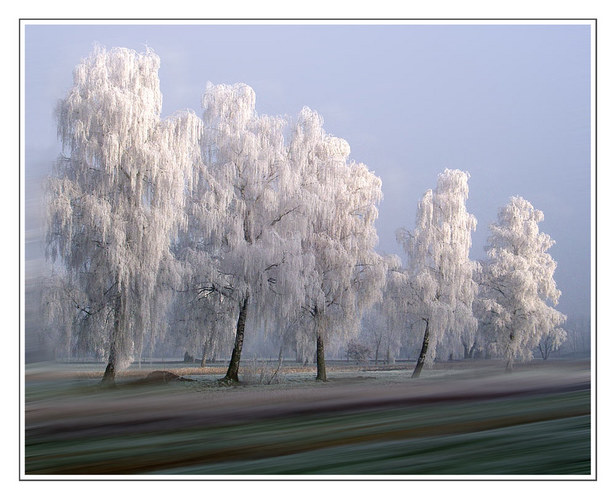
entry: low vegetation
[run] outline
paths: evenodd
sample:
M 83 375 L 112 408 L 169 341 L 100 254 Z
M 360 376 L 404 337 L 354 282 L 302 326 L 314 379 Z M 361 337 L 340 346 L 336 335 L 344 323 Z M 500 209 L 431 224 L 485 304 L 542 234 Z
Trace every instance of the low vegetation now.
M 145 372 L 128 370 L 113 390 L 102 390 L 95 377 L 84 378 L 83 366 L 65 367 L 52 373 L 43 367 L 26 374 L 25 474 L 29 475 L 181 474 L 186 475 L 345 475 L 350 474 L 399 476 L 448 475 L 561 475 L 588 476 L 591 472 L 590 437 L 590 388 L 587 362 L 553 362 L 528 364 L 508 376 L 496 363 L 476 361 L 437 365 L 421 379 L 410 380 L 412 369 L 386 370 L 347 363 L 331 365 L 329 382 L 315 387 L 311 371 L 297 364 L 281 370 L 278 384 L 246 384 L 226 386 L 217 383 L 225 365 L 204 369 L 167 364 L 163 367 L 189 381 L 141 385 L 132 382 L 143 379 Z

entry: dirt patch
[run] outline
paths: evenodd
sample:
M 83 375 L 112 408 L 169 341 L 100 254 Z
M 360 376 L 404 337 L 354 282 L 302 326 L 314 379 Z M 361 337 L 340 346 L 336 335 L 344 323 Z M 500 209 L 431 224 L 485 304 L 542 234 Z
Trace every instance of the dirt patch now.
M 191 381 L 191 380 L 168 371 L 157 370 L 150 373 L 142 380 L 146 383 L 163 383 L 176 382 Z

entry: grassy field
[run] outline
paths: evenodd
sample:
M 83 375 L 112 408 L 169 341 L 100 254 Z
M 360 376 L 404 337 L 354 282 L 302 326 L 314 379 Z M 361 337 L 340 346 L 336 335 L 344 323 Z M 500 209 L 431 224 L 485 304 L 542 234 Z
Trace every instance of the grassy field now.
M 504 374 L 496 363 L 449 363 L 424 372 L 421 379 L 410 380 L 410 370 L 373 369 L 341 364 L 330 369 L 328 383 L 315 383 L 313 370 L 288 365 L 279 375 L 277 384 L 256 384 L 265 367 L 246 365 L 245 380 L 254 382 L 222 388 L 215 382 L 223 367 L 203 369 L 168 364 L 163 367 L 191 380 L 164 384 L 139 383 L 148 370 L 132 369 L 120 380 L 116 389 L 102 389 L 97 385 L 100 366 L 82 365 L 30 367 L 26 372 L 25 417 L 25 471 L 27 476 L 64 475 L 126 475 L 255 476 L 309 477 L 390 476 L 544 476 L 591 477 L 591 445 L 590 372 L 586 362 L 558 361 L 521 366 L 514 374 Z

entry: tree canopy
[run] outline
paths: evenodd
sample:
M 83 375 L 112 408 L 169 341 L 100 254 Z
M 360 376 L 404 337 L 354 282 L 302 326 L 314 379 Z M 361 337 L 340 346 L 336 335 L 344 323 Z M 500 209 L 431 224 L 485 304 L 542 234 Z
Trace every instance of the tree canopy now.
M 402 343 L 402 332 L 415 323 L 424 327 L 414 378 L 440 355 L 464 352 L 465 357 L 489 343 L 512 365 L 514 359 L 528 360 L 537 346 L 545 358 L 565 340 L 567 334 L 559 327 L 566 317 L 546 303 L 557 304 L 560 295 L 553 278 L 556 263 L 547 252 L 554 242 L 537 228 L 544 215 L 521 197 L 513 197 L 492 226 L 484 267 L 468 258 L 477 221 L 466 209 L 469 173 L 446 169 L 438 176 L 436 188 L 427 190 L 417 206 L 415 229 L 398 232 L 408 261 L 404 267 L 397 256 L 381 256 L 377 251 L 377 207 L 382 197 L 381 179 L 365 165 L 351 160 L 349 142 L 326 133 L 322 116 L 306 106 L 293 118 L 258 114 L 254 90 L 244 83 L 205 85 L 201 118 L 189 110 L 161 120 L 162 97 L 158 80 L 159 58 L 152 52 L 98 48 L 75 68 L 73 86 L 57 106 L 58 133 L 63 149 L 48 183 L 47 255 L 59 277 L 45 294 L 50 319 L 61 328 L 66 343 L 89 347 L 108 361 L 103 381 L 113 382 L 116 372 L 168 335 L 186 351 L 201 350 L 202 360 L 233 348 L 225 381 L 237 383 L 245 330 L 275 337 L 281 347 L 293 341 L 299 358 L 316 351 L 318 380 L 326 380 L 325 349 L 335 341 L 340 345 L 355 341 L 365 313 L 364 327 L 374 345 L 376 359 L 384 348 L 392 360 Z
M 477 292 L 477 286 L 472 276 L 478 265 L 470 259 L 471 235 L 476 227 L 476 218 L 466 211 L 466 201 L 468 197 L 468 173 L 447 169 L 438 176 L 436 189 L 427 191 L 419 203 L 414 233 L 401 232 L 400 237 L 408 256 L 409 290 L 408 303 L 413 315 L 425 324 L 424 339 L 414 375 L 418 377 L 424 364 L 431 364 L 435 359 L 438 346 L 445 343 L 454 344 L 459 343 L 464 332 L 474 332 L 477 328 L 477 322 L 471 309 Z
M 488 259 L 484 267 L 482 278 L 482 311 L 484 320 L 491 329 L 498 352 L 506 358 L 508 369 L 512 366 L 515 359 L 527 360 L 532 358 L 532 350 L 536 348 L 543 337 L 550 336 L 559 344 L 562 340 L 562 331 L 555 328 L 566 320 L 566 316 L 550 306 L 548 301 L 557 306 L 560 294 L 553 277 L 557 264 L 548 252 L 555 242 L 546 234 L 540 232 L 538 224 L 544 219 L 543 212 L 534 208 L 531 203 L 521 197 L 512 197 L 507 205 L 499 211 L 497 223 L 492 224 L 487 250 Z
M 109 361 L 106 376 L 112 381 L 116 367 L 130 360 L 136 345 L 144 341 L 144 332 L 156 330 L 160 320 L 158 285 L 162 271 L 170 269 L 163 264 L 170 259 L 169 242 L 183 222 L 181 215 L 186 177 L 197 154 L 201 123 L 193 113 L 182 113 L 165 120 L 160 119 L 162 98 L 158 78 L 159 58 L 151 51 L 142 54 L 126 49 L 98 49 L 75 68 L 73 87 L 57 107 L 58 133 L 66 153 L 57 162 L 55 172 L 49 183 L 47 251 L 52 260 L 60 259 L 81 295 L 76 307 L 84 316 L 79 327 L 95 331 L 94 336 L 104 336 Z

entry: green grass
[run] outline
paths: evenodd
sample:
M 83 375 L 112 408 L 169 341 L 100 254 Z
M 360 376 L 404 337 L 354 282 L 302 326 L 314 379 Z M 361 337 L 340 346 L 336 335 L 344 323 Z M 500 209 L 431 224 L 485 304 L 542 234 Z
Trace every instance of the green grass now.
M 494 475 L 590 475 L 590 393 L 585 390 L 539 396 L 524 395 L 483 401 L 443 402 L 401 407 L 293 415 L 228 425 L 198 426 L 174 429 L 172 423 L 159 428 L 111 430 L 107 435 L 85 438 L 44 438 L 26 437 L 25 462 L 27 474 L 93 474 L 288 475 Z M 97 397 L 83 393 L 83 387 L 74 385 L 68 397 Z
M 215 474 L 219 475 L 236 474 L 347 475 L 518 475 L 565 474 L 584 475 L 590 473 L 588 430 L 589 417 L 575 417 L 568 419 L 509 427 L 501 429 L 456 435 L 379 442 L 361 445 L 335 447 L 277 457 L 164 469 L 156 472 L 163 474 Z

